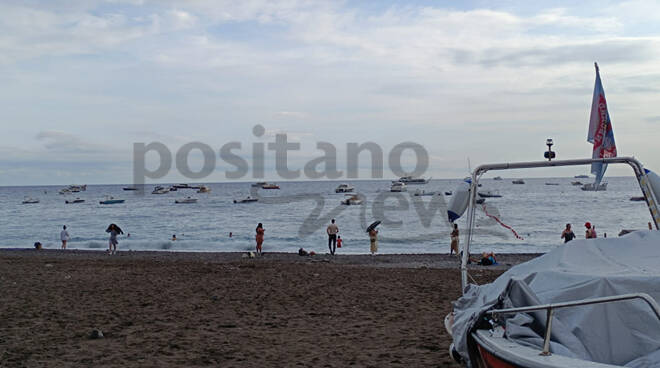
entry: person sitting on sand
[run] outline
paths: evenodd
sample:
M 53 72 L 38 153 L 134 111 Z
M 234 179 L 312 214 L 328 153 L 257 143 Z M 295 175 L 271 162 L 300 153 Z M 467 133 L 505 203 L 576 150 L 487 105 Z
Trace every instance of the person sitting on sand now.
M 586 230 L 585 235 L 586 238 L 588 239 L 597 238 L 597 235 L 595 230 L 595 226 L 591 226 L 593 225 L 589 222 L 586 222 L 585 225 Z
M 574 233 L 571 229 L 571 225 L 572 224 L 568 223 L 565 228 L 561 235 L 561 238 L 565 240 L 563 241 L 566 243 L 574 239 L 575 238 L 575 234 Z
M 378 250 L 378 243 L 377 236 L 378 232 L 375 228 L 369 231 L 370 243 L 370 248 L 371 254 L 373 257 Z
M 453 231 L 451 232 L 450 255 L 454 254 L 458 255 L 459 249 L 458 251 L 459 243 L 459 231 L 458 226 L 457 224 L 453 224 Z
M 497 264 L 497 262 L 495 256 L 493 252 L 487 253 L 488 252 L 483 252 L 482 254 L 482 258 L 479 262 L 480 265 L 493 265 Z
M 262 255 L 262 245 L 264 240 L 264 236 L 265 230 L 263 227 L 262 223 L 258 223 L 258 224 L 255 230 L 256 232 L 255 238 L 256 242 L 256 251 L 258 255 Z

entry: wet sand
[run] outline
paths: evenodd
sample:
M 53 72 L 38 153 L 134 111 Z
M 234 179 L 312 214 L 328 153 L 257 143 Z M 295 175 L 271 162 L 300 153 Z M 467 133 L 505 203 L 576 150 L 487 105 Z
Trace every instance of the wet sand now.
M 460 275 L 457 258 L 444 255 L 315 256 L 301 257 L 295 254 L 267 253 L 261 258 L 250 259 L 239 253 L 120 252 L 114 256 L 95 251 L 21 250 L 0 250 L 0 366 L 36 367 L 41 366 L 212 366 L 232 367 L 297 366 L 330 367 L 360 366 L 383 367 L 457 366 L 446 353 L 450 339 L 443 326 L 443 319 L 460 293 Z M 480 283 L 492 280 L 510 266 L 537 256 L 527 255 L 498 255 L 499 266 L 471 266 L 471 275 Z M 100 339 L 89 338 L 94 329 L 100 329 L 105 336 Z

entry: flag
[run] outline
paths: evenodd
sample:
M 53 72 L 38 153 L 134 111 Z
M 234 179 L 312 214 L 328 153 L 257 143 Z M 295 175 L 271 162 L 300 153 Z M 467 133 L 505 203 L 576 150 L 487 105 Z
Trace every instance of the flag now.
M 588 142 L 593 144 L 592 159 L 616 157 L 617 153 L 613 132 L 612 125 L 608 111 L 604 91 L 600 77 L 598 65 L 594 63 L 596 71 L 596 76 L 587 140 Z M 591 173 L 596 175 L 594 186 L 598 186 L 602 179 L 607 168 L 607 164 L 599 163 L 592 163 L 591 168 Z

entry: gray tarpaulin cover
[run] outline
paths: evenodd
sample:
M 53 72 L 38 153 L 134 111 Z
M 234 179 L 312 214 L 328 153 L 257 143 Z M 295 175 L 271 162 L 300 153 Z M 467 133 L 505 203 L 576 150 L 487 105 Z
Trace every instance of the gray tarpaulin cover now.
M 458 352 L 468 363 L 468 336 L 486 310 L 570 301 L 631 293 L 644 292 L 660 302 L 660 231 L 637 231 L 619 238 L 574 240 L 558 247 L 551 252 L 525 263 L 512 267 L 491 284 L 478 286 L 469 285 L 464 296 L 454 303 L 455 314 L 453 328 L 454 343 Z M 551 352 L 571 357 L 602 363 L 631 367 L 660 367 L 660 322 L 647 304 L 639 299 L 604 304 L 557 309 L 552 323 Z M 524 345 L 537 347 L 542 350 L 545 321 L 545 311 L 520 314 L 506 321 L 506 337 Z

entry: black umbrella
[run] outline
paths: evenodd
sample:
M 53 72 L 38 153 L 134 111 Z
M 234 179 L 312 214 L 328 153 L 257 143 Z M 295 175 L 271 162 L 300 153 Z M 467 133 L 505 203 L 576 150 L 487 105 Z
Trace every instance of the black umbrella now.
M 373 222 L 372 224 L 367 227 L 366 232 L 369 232 L 377 227 L 381 222 L 380 220 Z

